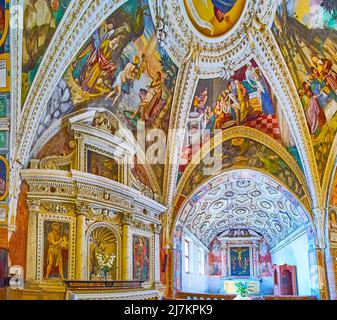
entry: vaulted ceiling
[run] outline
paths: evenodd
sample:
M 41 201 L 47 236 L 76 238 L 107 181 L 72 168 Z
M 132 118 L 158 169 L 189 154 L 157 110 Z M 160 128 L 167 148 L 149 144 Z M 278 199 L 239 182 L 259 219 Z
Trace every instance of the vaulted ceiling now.
M 183 225 L 207 246 L 211 243 L 214 238 L 229 230 L 235 230 L 246 229 L 251 230 L 263 236 L 272 248 L 310 220 L 299 204 L 291 194 L 278 184 L 266 176 L 262 174 L 248 170 L 245 171 L 233 171 L 225 173 L 211 180 L 200 188 L 195 191 L 183 208 L 179 221 Z
M 169 207 L 169 222 L 173 222 L 187 195 L 181 198 L 182 187 L 194 171 L 183 131 L 196 124 L 211 129 L 210 139 L 216 140 L 216 129 L 220 129 L 221 142 L 236 137 L 254 140 L 256 131 L 259 145 L 259 169 L 282 183 L 308 209 L 325 207 L 337 151 L 336 129 L 337 109 L 336 83 L 337 59 L 336 37 L 337 27 L 335 2 L 312 0 L 265 1 L 261 0 L 206 1 L 186 0 L 99 0 L 24 0 L 24 13 L 11 31 L 13 47 L 12 52 L 12 104 L 16 111 L 13 127 L 15 132 L 12 138 L 17 140 L 11 165 L 12 173 L 11 194 L 15 197 L 19 191 L 20 169 L 27 165 L 32 154 L 42 148 L 49 136 L 61 129 L 63 117 L 79 110 L 91 107 L 107 108 L 114 113 L 125 127 L 136 132 L 138 119 L 145 120 L 146 130 L 158 128 L 169 134 L 163 164 L 152 164 L 150 177 L 156 177 L 162 195 L 161 201 Z M 247 108 L 245 116 L 230 112 L 215 122 L 216 104 L 230 98 L 230 83 L 236 83 L 236 96 L 241 89 L 247 91 L 246 100 L 241 103 L 241 108 Z M 224 167 L 248 169 L 249 151 L 235 145 L 230 159 L 223 160 Z M 192 192 L 210 178 L 206 175 L 198 175 L 198 184 L 190 186 Z M 138 66 L 132 81 L 126 81 L 125 77 L 132 66 Z M 291 175 L 302 191 L 291 190 Z M 279 158 L 279 167 L 271 165 L 275 158 Z M 259 186 L 268 197 L 267 186 Z M 289 177 L 280 178 L 288 170 Z M 318 70 L 318 80 L 312 67 Z M 181 130 L 169 132 L 169 128 Z

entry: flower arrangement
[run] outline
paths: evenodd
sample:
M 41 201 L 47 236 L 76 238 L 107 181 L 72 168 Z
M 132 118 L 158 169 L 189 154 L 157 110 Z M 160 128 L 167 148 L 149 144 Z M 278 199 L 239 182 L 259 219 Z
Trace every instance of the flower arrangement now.
M 116 257 L 114 253 L 110 254 L 110 255 L 105 252 L 98 252 L 96 258 L 97 258 L 97 262 L 101 272 L 103 273 L 105 279 L 107 276 L 109 272 L 112 268 L 114 261 Z
M 252 290 L 249 287 L 249 286 L 248 282 L 238 282 L 234 284 L 237 290 L 237 293 L 242 297 L 247 297 Z

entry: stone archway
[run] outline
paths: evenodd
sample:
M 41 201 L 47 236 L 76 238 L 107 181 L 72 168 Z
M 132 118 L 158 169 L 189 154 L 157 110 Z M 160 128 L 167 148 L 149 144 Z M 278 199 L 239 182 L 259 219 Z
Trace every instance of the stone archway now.
M 182 245 L 181 241 L 183 232 L 190 234 L 202 245 L 208 248 L 213 240 L 219 236 L 228 238 L 230 234 L 244 230 L 254 236 L 260 235 L 260 239 L 255 244 L 266 242 L 274 256 L 277 264 L 283 264 L 279 257 L 283 252 L 283 248 L 299 239 L 305 243 L 306 248 L 302 248 L 306 253 L 302 264 L 298 264 L 299 294 L 320 296 L 320 284 L 324 280 L 325 272 L 319 267 L 321 255 L 317 251 L 315 245 L 317 238 L 312 217 L 298 200 L 284 187 L 269 176 L 253 170 L 244 169 L 226 172 L 210 180 L 195 190 L 182 204 L 175 221 L 175 231 L 172 237 L 174 241 L 173 279 L 175 290 L 181 288 L 182 278 Z M 254 260 L 254 277 L 260 277 L 259 264 Z M 254 259 L 259 259 L 258 251 L 251 251 Z M 283 263 L 296 264 L 293 257 Z M 227 262 L 222 261 L 222 270 Z M 227 277 L 227 271 L 220 274 Z M 272 280 L 272 271 L 270 275 Z

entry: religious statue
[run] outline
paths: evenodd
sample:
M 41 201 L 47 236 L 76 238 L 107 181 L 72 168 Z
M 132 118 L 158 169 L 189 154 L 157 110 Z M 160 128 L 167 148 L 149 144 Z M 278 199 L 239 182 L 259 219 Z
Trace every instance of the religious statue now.
M 56 268 L 60 279 L 64 280 L 63 262 L 62 249 L 68 249 L 68 244 L 67 237 L 62 235 L 61 228 L 61 223 L 55 222 L 52 225 L 52 229 L 49 233 L 47 238 L 48 240 L 47 261 L 47 265 L 45 279 L 49 279 L 52 268 Z

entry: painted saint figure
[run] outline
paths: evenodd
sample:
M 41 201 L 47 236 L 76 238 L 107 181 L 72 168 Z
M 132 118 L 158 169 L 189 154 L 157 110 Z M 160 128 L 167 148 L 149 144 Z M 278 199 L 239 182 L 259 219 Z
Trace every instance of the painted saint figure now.
M 62 250 L 67 249 L 68 245 L 66 236 L 63 236 L 61 232 L 61 224 L 55 221 L 52 225 L 52 229 L 49 233 L 47 238 L 48 240 L 47 263 L 45 279 L 49 279 L 50 274 L 52 270 L 52 268 L 56 268 L 58 271 L 59 278 L 64 279 L 63 263 Z
M 134 262 L 133 266 L 134 270 L 133 275 L 134 273 L 134 279 L 144 280 L 148 280 L 149 270 L 149 263 L 148 250 L 145 239 L 143 237 L 139 237 L 134 239 L 134 250 L 133 254 L 134 258 Z

